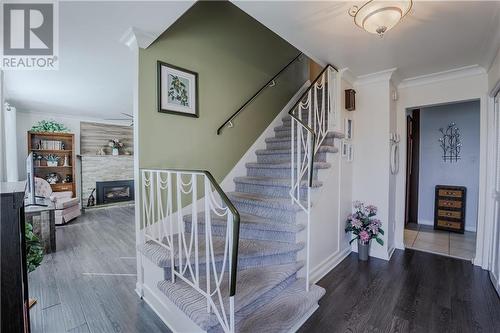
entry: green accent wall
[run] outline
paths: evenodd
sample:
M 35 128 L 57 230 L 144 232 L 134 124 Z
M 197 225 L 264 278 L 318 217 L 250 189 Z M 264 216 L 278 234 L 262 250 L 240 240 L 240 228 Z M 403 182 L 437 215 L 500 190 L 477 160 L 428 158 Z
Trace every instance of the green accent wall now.
M 220 125 L 277 72 L 299 53 L 297 49 L 229 2 L 198 2 L 192 7 L 148 48 L 140 50 L 139 59 L 139 158 L 140 168 L 181 168 L 209 170 L 220 182 L 308 78 L 308 62 L 306 58 L 290 67 L 278 81 L 276 86 L 266 89 L 234 122 L 234 128 L 226 128 L 219 137 L 215 132 Z M 193 71 L 198 73 L 198 91 L 199 119 L 157 112 L 157 60 Z

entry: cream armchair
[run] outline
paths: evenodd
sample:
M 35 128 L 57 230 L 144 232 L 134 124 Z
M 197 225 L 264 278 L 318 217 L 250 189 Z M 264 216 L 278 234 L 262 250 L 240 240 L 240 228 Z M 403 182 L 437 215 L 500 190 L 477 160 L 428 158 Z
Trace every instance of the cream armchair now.
M 41 178 L 35 177 L 35 194 L 38 196 L 47 198 L 54 202 L 55 208 L 55 224 L 59 225 L 67 223 L 77 217 L 81 215 L 81 209 L 80 204 L 78 198 L 72 198 L 72 191 L 53 192 L 51 187 L 49 183 L 45 180 Z

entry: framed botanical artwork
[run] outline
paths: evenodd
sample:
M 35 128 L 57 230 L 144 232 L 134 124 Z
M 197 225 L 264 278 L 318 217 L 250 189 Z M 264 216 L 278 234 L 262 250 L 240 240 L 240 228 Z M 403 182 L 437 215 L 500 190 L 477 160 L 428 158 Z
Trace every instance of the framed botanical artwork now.
M 158 60 L 157 65 L 157 77 L 158 99 L 158 112 L 174 114 L 192 117 L 199 117 L 198 108 L 198 73 L 169 64 Z
M 352 144 L 348 144 L 347 153 L 347 161 L 352 162 L 353 160 L 353 148 Z
M 341 155 L 343 158 L 347 158 L 348 154 L 349 145 L 348 144 L 346 140 L 342 140 L 341 151 Z
M 350 141 L 353 137 L 353 120 L 351 119 L 346 118 L 345 120 L 344 127 L 345 138 Z

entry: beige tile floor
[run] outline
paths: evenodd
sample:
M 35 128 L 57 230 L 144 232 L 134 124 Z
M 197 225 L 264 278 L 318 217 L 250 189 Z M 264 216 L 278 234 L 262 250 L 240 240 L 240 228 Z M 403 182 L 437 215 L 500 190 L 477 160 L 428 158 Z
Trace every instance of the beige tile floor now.
M 445 231 L 435 230 L 431 227 L 425 226 L 415 226 L 417 228 L 405 229 L 404 234 L 404 241 L 406 248 L 408 248 L 464 259 L 470 260 L 475 257 L 476 233 L 467 231 L 463 234 L 456 233 Z

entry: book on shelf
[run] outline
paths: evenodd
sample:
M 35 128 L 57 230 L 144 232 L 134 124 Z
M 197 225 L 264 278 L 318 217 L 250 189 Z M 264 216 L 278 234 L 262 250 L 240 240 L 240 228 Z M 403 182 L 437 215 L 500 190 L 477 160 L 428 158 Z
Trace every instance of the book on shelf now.
M 39 145 L 39 149 L 44 150 L 64 150 L 64 144 L 62 141 L 54 140 L 40 140 Z

